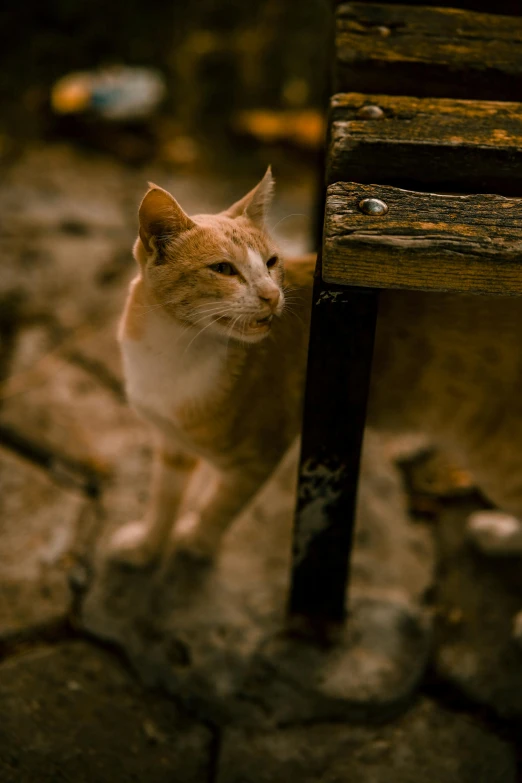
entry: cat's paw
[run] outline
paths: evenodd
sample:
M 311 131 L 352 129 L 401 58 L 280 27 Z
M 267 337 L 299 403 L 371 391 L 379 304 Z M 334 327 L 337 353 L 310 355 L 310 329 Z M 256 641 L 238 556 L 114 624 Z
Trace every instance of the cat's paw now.
M 212 561 L 217 553 L 219 542 L 204 532 L 199 522 L 199 517 L 196 513 L 191 512 L 180 518 L 176 523 L 173 539 L 173 553 L 176 559 L 182 559 L 193 560 L 201 563 L 208 563 Z
M 111 538 L 109 542 L 107 555 L 114 562 L 137 568 L 144 568 L 150 565 L 158 557 L 158 552 L 154 542 L 150 541 L 150 535 L 146 524 L 142 522 L 133 522 L 125 525 L 117 530 Z
M 467 519 L 467 534 L 471 541 L 485 554 L 496 555 L 517 555 L 522 553 L 522 523 L 518 518 L 498 510 L 483 510 L 472 513 Z

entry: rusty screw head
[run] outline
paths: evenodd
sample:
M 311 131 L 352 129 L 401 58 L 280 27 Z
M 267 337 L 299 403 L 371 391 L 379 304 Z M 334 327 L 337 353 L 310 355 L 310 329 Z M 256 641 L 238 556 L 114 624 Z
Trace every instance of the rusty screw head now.
M 384 113 L 380 106 L 368 104 L 361 107 L 357 112 L 357 118 L 364 119 L 381 119 L 384 117 Z
M 382 200 L 375 198 L 364 198 L 359 202 L 358 207 L 364 214 L 374 216 L 380 216 L 385 215 L 388 211 L 388 205 Z

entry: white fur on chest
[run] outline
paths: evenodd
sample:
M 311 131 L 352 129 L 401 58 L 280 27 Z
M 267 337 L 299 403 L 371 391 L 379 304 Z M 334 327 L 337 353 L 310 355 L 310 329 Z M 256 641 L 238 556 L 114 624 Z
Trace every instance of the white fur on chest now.
M 144 333 L 139 341 L 122 336 L 121 345 L 128 397 L 130 402 L 141 411 L 149 411 L 157 416 L 167 420 L 177 427 L 176 411 L 187 404 L 212 395 L 226 359 L 226 346 L 219 341 L 185 329 L 172 320 L 162 315 L 148 314 Z

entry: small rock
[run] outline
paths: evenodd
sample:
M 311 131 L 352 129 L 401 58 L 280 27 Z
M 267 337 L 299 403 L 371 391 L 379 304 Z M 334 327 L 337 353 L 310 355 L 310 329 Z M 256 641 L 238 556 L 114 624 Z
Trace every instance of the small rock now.
M 143 723 L 143 729 L 145 734 L 151 743 L 158 744 L 162 744 L 167 741 L 167 737 L 164 732 L 160 731 L 153 721 L 149 720 L 145 720 Z
M 435 598 L 439 606 L 449 607 L 450 611 L 441 616 L 437 632 L 438 643 L 435 652 L 435 668 L 439 675 L 476 703 L 486 705 L 499 716 L 519 720 L 522 715 L 522 669 L 521 654 L 516 643 L 520 621 L 514 625 L 513 617 L 522 610 L 522 571 L 519 558 L 495 557 L 486 558 L 469 544 L 469 516 L 474 510 L 471 502 L 465 505 L 446 506 L 438 520 L 437 533 L 439 540 L 440 569 Z M 462 613 L 463 622 L 450 623 L 451 607 L 457 607 Z
M 86 502 L 82 498 L 62 489 L 49 480 L 44 472 L 0 449 L 0 511 L 2 544 L 0 550 L 0 637 L 28 630 L 33 626 L 57 621 L 65 615 L 70 605 L 70 595 L 67 583 L 67 569 L 63 558 L 54 556 L 72 545 L 75 539 L 78 521 Z
M 522 523 L 515 517 L 504 512 L 496 510 L 481 510 L 473 513 L 469 516 L 467 524 L 467 534 L 470 540 L 485 554 L 497 555 L 514 555 L 522 553 Z

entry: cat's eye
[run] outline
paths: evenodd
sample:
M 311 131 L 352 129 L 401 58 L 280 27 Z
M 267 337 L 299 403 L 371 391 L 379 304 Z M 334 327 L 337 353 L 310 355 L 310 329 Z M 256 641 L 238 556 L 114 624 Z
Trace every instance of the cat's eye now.
M 218 273 L 223 275 L 230 276 L 237 275 L 238 273 L 236 269 L 233 265 L 228 262 L 218 262 L 220 263 L 212 264 L 209 268 Z
M 276 256 L 271 256 L 266 263 L 267 268 L 269 268 L 269 269 L 275 266 L 278 260 L 278 257 Z

